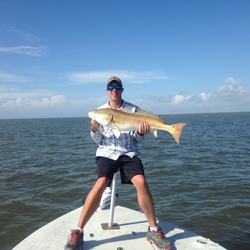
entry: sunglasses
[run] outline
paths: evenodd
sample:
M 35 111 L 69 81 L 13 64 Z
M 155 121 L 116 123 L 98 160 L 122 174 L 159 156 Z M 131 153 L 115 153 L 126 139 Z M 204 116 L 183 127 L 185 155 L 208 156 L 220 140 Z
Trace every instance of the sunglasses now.
M 107 88 L 109 91 L 113 91 L 115 87 L 116 90 L 121 90 L 122 88 L 123 87 L 119 85 L 117 86 L 108 86 Z

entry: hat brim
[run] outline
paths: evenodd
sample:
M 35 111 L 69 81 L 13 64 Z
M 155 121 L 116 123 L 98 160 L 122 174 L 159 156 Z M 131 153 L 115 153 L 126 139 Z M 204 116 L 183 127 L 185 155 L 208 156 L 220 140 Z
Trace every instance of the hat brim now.
M 113 80 L 106 85 L 109 86 L 110 84 L 115 82 L 121 86 L 123 86 L 121 83 L 116 80 Z

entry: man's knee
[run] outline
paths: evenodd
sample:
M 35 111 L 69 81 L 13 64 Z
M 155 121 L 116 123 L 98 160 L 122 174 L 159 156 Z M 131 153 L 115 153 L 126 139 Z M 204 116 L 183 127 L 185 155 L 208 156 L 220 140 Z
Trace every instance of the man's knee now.
M 144 176 L 142 175 L 137 175 L 135 176 L 131 179 L 131 180 L 134 185 L 136 188 L 136 189 L 140 188 L 138 189 L 144 188 L 148 188 L 147 182 Z
M 102 193 L 105 189 L 107 186 L 109 182 L 109 179 L 105 177 L 102 177 L 97 180 L 95 186 L 93 187 L 99 191 L 97 192 L 101 192 Z

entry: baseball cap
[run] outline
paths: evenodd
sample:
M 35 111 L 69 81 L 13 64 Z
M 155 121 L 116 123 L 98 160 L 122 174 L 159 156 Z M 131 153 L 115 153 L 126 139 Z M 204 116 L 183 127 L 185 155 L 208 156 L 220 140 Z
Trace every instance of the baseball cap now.
M 115 76 L 114 76 L 110 78 L 109 78 L 107 82 L 107 87 L 111 82 L 115 81 L 122 86 L 122 82 L 121 79 Z

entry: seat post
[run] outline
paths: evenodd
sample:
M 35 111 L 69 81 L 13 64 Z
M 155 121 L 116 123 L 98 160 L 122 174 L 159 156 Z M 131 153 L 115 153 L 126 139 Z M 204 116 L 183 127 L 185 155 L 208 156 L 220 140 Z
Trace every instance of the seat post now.
M 113 222 L 114 216 L 115 200 L 116 192 L 117 180 L 117 176 L 118 172 L 116 172 L 113 177 L 112 186 L 111 202 L 110 207 L 110 215 L 109 222 L 107 223 L 102 223 L 101 226 L 103 230 L 107 230 L 120 229 L 120 228 L 118 224 Z
M 109 225 L 110 229 L 113 225 L 114 214 L 115 204 L 116 189 L 117 183 L 117 176 L 118 172 L 116 172 L 113 177 L 112 188 L 111 202 L 110 207 L 110 215 L 108 227 Z

